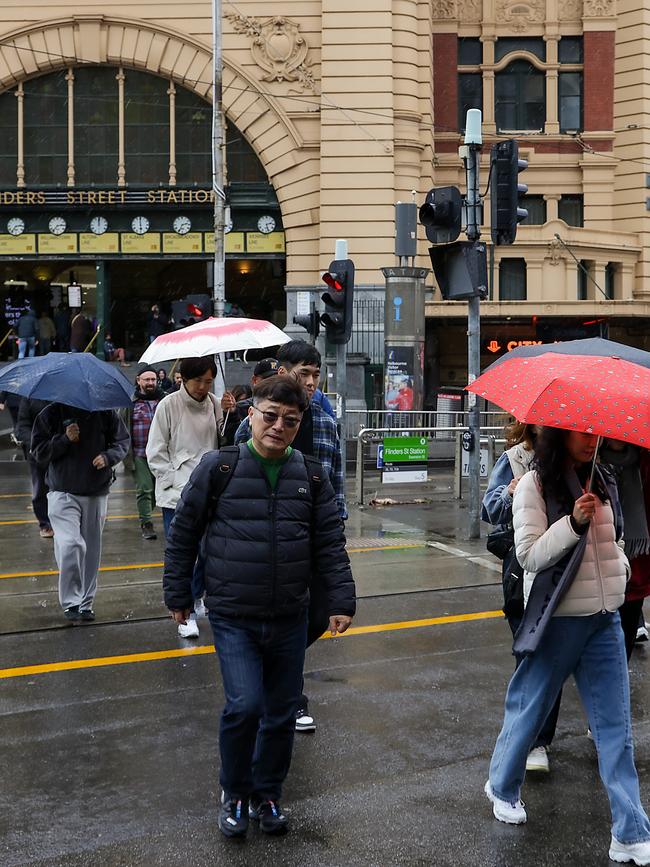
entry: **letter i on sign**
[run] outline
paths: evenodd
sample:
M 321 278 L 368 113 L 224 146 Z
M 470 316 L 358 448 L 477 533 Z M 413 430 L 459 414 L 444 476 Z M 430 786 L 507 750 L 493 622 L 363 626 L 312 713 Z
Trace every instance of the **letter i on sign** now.
M 400 312 L 400 308 L 403 302 L 402 297 L 396 296 L 393 301 L 394 306 L 395 310 L 395 321 L 401 321 Z

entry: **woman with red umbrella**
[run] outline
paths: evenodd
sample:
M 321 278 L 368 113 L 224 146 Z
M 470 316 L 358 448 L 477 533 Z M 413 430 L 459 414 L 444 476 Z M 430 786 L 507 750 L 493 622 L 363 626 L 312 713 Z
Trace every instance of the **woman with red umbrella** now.
M 590 479 L 597 438 L 594 434 L 544 427 L 535 444 L 534 470 L 523 476 L 514 492 L 513 513 L 516 556 L 524 568 L 524 592 L 528 605 L 526 618 L 536 613 L 542 586 L 556 587 L 569 577 L 568 588 L 541 630 L 542 614 L 549 600 L 544 596 L 531 632 L 540 627 L 534 646 L 521 662 L 508 685 L 503 726 L 496 743 L 485 788 L 497 820 L 512 824 L 522 824 L 528 819 L 520 795 L 528 752 L 568 676 L 574 675 L 598 753 L 600 776 L 608 795 L 612 817 L 609 857 L 614 861 L 650 865 L 650 822 L 641 804 L 638 778 L 633 758 L 627 662 L 618 609 L 623 602 L 629 564 L 618 542 L 623 528 L 614 480 L 598 468 Z

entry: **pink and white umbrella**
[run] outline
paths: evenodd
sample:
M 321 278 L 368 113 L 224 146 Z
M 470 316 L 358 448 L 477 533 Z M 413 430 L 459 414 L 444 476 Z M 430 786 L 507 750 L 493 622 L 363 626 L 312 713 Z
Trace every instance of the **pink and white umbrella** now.
M 154 340 L 141 357 L 140 362 L 151 364 L 183 358 L 210 356 L 219 353 L 241 351 L 251 349 L 263 349 L 289 342 L 291 338 L 269 321 L 244 318 L 211 318 L 179 330 L 161 335 Z

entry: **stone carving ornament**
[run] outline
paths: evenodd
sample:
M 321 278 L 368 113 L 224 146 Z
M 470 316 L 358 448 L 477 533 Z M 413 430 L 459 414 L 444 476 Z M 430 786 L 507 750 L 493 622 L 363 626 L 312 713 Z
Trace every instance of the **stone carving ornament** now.
M 226 17 L 231 21 L 236 32 L 244 33 L 252 38 L 251 52 L 256 63 L 265 73 L 262 77 L 263 82 L 280 81 L 298 82 L 301 89 L 315 90 L 315 82 L 307 57 L 309 48 L 305 39 L 300 33 L 298 24 L 283 16 L 274 16 L 264 21 L 238 14 L 230 14 Z
M 483 9 L 482 0 L 459 0 L 458 17 L 464 23 L 473 23 L 482 21 Z
M 513 30 L 521 32 L 527 29 L 530 24 L 540 23 L 544 21 L 545 17 L 545 0 L 498 0 L 497 5 L 497 20 L 501 21 L 510 26 Z
M 607 17 L 615 15 L 614 0 L 584 0 L 584 17 Z
M 432 9 L 433 18 L 438 20 L 453 19 L 457 18 L 457 9 L 456 0 L 433 0 Z
M 559 8 L 559 17 L 561 21 L 578 21 L 582 18 L 583 8 L 583 4 L 582 0 L 561 0 Z

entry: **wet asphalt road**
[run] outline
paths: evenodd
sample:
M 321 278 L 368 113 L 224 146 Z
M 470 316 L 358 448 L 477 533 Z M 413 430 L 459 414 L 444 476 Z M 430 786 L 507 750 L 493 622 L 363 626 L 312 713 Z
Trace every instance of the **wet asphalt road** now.
M 511 867 L 565 864 L 586 867 L 608 864 L 609 811 L 574 686 L 566 687 L 549 775 L 527 779 L 523 794 L 529 814 L 528 825 L 513 828 L 496 822 L 481 789 L 501 719 L 503 696 L 512 665 L 507 625 L 491 613 L 500 607 L 498 577 L 481 544 L 456 541 L 461 514 L 452 503 L 353 514 L 348 529 L 361 598 L 355 626 L 375 626 L 376 630 L 316 643 L 307 654 L 306 683 L 318 729 L 314 735 L 298 734 L 283 803 L 293 825 L 289 836 L 268 839 L 252 826 L 245 842 L 224 840 L 216 828 L 218 789 L 217 732 L 222 693 L 213 653 L 138 662 L 130 655 L 158 651 L 164 654 L 184 646 L 159 607 L 159 569 L 120 570 L 119 566 L 158 561 L 162 547 L 141 542 L 132 519 L 118 517 L 133 512 L 127 479 L 120 479 L 112 500 L 104 562 L 117 568 L 102 575 L 97 625 L 63 629 L 55 602 L 55 576 L 32 574 L 52 570 L 51 549 L 37 539 L 32 524 L 0 524 L 3 574 L 26 573 L 23 577 L 0 579 L 5 634 L 0 635 L 0 669 L 127 655 L 129 663 L 0 678 L 0 767 L 0 864 L 58 867 L 163 867 L 217 865 L 452 865 Z M 631 680 L 637 761 L 645 803 L 650 803 L 647 652 L 642 645 L 633 656 Z M 6 495 L 0 502 L 2 520 L 29 520 L 25 503 Z M 24 478 L 1 480 L 3 494 L 24 491 Z M 451 622 L 415 626 L 412 621 L 451 616 Z M 208 622 L 202 621 L 199 645 L 209 648 Z M 463 615 L 484 612 L 484 619 L 462 620 Z

